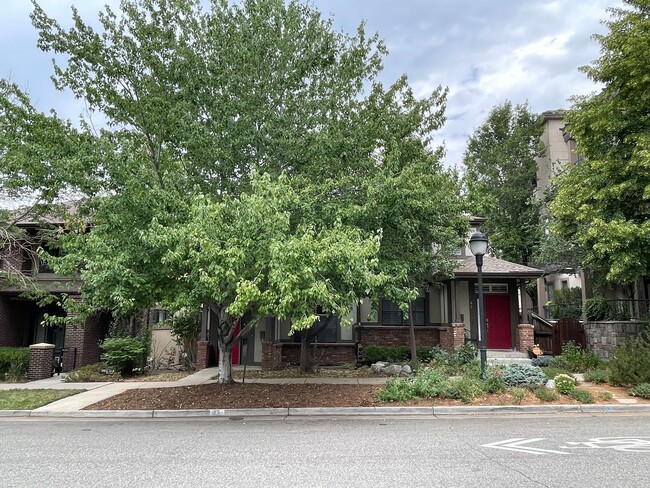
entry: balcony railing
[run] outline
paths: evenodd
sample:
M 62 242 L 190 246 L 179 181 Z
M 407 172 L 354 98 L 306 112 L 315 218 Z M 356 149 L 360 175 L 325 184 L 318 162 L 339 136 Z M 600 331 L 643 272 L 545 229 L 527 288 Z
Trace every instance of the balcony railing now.
M 650 318 L 650 300 L 646 299 L 641 300 L 623 299 L 605 300 L 608 306 L 604 308 L 603 316 L 597 320 L 610 321 L 617 321 L 640 320 Z M 570 304 L 560 307 L 558 312 L 554 314 L 551 307 L 544 305 L 544 319 L 549 320 L 558 320 L 564 316 L 575 316 L 576 309 L 581 310 L 581 304 Z

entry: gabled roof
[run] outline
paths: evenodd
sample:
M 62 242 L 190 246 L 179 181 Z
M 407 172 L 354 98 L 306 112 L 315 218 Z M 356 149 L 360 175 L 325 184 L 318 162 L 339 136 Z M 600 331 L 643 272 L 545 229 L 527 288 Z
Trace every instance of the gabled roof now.
M 522 265 L 499 259 L 491 256 L 485 255 L 483 258 L 483 264 L 482 271 L 484 276 L 489 277 L 535 278 L 543 276 L 542 270 Z M 454 272 L 454 277 L 473 277 L 477 275 L 476 257 L 470 256 L 459 262 L 459 265 Z

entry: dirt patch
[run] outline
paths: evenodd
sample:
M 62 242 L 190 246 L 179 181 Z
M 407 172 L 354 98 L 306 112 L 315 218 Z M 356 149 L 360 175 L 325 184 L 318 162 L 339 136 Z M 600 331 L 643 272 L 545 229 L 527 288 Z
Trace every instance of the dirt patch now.
M 408 406 L 451 406 L 466 405 L 459 400 L 439 399 L 422 399 L 405 403 L 389 403 L 377 401 L 376 394 L 383 386 L 371 385 L 294 384 L 272 384 L 253 383 L 228 385 L 210 384 L 195 386 L 130 390 L 85 408 L 96 410 L 200 409 L 250 408 L 352 407 L 409 405 Z M 616 398 L 632 398 L 621 388 L 581 383 L 580 387 L 588 390 L 594 395 L 597 404 L 618 404 Z M 469 404 L 478 406 L 515 405 L 516 401 L 509 393 L 494 395 L 488 395 L 474 400 Z M 520 405 L 558 404 L 579 404 L 565 395 L 555 402 L 542 402 L 531 392 L 527 392 Z M 604 399 L 600 391 L 608 391 L 613 395 L 611 399 Z M 650 403 L 648 400 L 638 399 L 638 403 Z

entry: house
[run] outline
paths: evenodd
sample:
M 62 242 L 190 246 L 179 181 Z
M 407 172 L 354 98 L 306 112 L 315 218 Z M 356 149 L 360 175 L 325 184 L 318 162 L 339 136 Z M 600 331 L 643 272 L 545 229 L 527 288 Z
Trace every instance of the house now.
M 46 315 L 64 317 L 66 312 L 56 301 L 65 295 L 71 300 L 81 300 L 80 291 L 80 282 L 55 274 L 32 250 L 41 245 L 46 245 L 40 236 L 41 222 L 22 221 L 17 225 L 24 231 L 27 242 L 21 245 L 3 249 L 0 269 L 6 271 L 11 268 L 19 270 L 34 281 L 21 284 L 12 284 L 0 289 L 0 346 L 17 347 L 25 347 L 35 344 L 46 343 L 55 345 L 54 356 L 62 362 L 64 372 L 83 365 L 98 362 L 100 357 L 99 341 L 106 337 L 111 319 L 110 313 L 104 312 L 97 312 L 88 317 L 83 324 L 46 325 L 44 319 Z M 55 298 L 51 303 L 44 304 L 28 293 L 37 289 L 46 290 Z M 52 222 L 53 226 L 61 223 Z
M 458 265 L 452 278 L 435 283 L 413 303 L 417 346 L 449 345 L 454 336 L 462 341 L 478 342 L 477 269 L 475 259 L 467 245 L 457 251 Z M 322 364 L 355 363 L 359 350 L 368 345 L 407 345 L 409 341 L 409 328 L 397 304 L 385 299 L 374 302 L 368 298 L 354 306 L 348 320 L 354 324 L 350 327 L 342 327 L 339 320 L 333 320 L 318 336 L 313 346 L 315 363 Z M 525 282 L 542 276 L 542 271 L 485 255 L 483 269 L 483 282 L 488 333 L 488 348 L 511 350 L 518 347 L 518 327 L 522 320 L 522 314 L 533 305 L 525 291 Z M 233 351 L 233 364 L 261 364 L 263 369 L 277 369 L 289 364 L 299 364 L 300 342 L 297 337 L 289 335 L 290 321 L 267 317 L 266 321 L 255 329 L 253 338 L 244 346 Z M 207 359 L 198 367 L 205 367 L 214 364 L 217 353 L 215 331 L 211 324 L 216 319 L 206 309 L 203 316 L 201 336 L 202 347 L 208 347 Z M 486 219 L 474 217 L 470 223 L 472 233 L 477 230 Z

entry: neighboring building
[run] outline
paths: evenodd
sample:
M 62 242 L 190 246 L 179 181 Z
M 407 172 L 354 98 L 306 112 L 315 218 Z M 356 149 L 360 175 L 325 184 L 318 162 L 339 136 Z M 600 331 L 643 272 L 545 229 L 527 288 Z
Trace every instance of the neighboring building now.
M 459 264 L 452 279 L 441 281 L 432 286 L 413 303 L 417 345 L 430 347 L 441 344 L 444 335 L 448 334 L 452 323 L 462 324 L 466 341 L 478 342 L 478 319 L 477 270 L 474 257 L 466 244 L 457 254 Z M 409 327 L 397 305 L 389 300 L 379 299 L 375 308 L 370 299 L 365 299 L 362 303 L 355 305 L 348 319 L 354 324 L 350 327 L 342 327 L 338 321 L 333 321 L 318 337 L 314 346 L 314 357 L 317 364 L 351 363 L 356 360 L 358 350 L 368 345 L 407 345 L 409 341 Z M 517 348 L 517 329 L 522 320 L 522 310 L 526 312 L 531 305 L 525 290 L 526 281 L 538 278 L 543 273 L 536 269 L 485 256 L 483 270 L 486 316 L 488 327 L 488 348 L 511 350 Z M 290 321 L 270 317 L 256 328 L 253 339 L 245 348 L 243 357 L 237 347 L 233 354 L 233 364 L 239 364 L 247 360 L 251 363 L 260 364 L 266 369 L 278 368 L 288 364 L 299 364 L 300 344 L 298 337 L 289 335 Z M 210 342 L 209 364 L 214 364 L 217 356 L 215 331 L 211 324 L 216 318 L 206 311 L 204 316 L 201 340 Z M 470 223 L 472 233 L 486 220 L 474 217 Z
M 64 371 L 87 364 L 98 362 L 100 358 L 99 341 L 103 339 L 108 331 L 111 317 L 108 313 L 96 313 L 87 318 L 83 324 L 73 325 L 44 325 L 44 315 L 65 316 L 65 311 L 58 304 L 41 305 L 35 300 L 24 294 L 32 287 L 12 286 L 0 290 L 0 346 L 23 347 L 39 343 L 55 344 L 55 358 L 62 358 Z M 80 300 L 79 283 L 66 277 L 55 274 L 32 253 L 28 253 L 25 249 L 6 249 L 3 253 L 3 259 L 0 265 L 3 269 L 12 266 L 34 279 L 35 287 L 47 290 L 56 297 L 61 297 L 65 294 L 71 299 Z M 23 222 L 18 225 L 24 229 L 32 246 L 39 246 L 41 241 L 38 236 L 39 224 L 35 222 Z
M 566 130 L 563 113 L 556 111 L 547 111 L 542 113 L 543 129 L 541 140 L 545 148 L 545 155 L 537 158 L 537 182 L 534 195 L 540 200 L 544 199 L 546 191 L 550 189 L 552 181 L 567 164 L 575 164 L 580 159 L 575 151 L 575 142 Z M 537 280 L 537 313 L 544 318 L 550 318 L 544 304 L 552 300 L 555 290 L 568 288 L 583 287 L 582 269 L 568 271 L 562 268 L 554 268 L 552 266 L 546 269 L 546 274 Z
M 563 114 L 558 111 L 547 111 L 542 114 L 544 128 L 541 140 L 547 149 L 544 156 L 537 159 L 538 168 L 537 173 L 537 186 L 535 192 L 536 198 L 543 199 L 546 191 L 550 188 L 553 179 L 569 164 L 579 164 L 580 157 L 576 150 L 576 143 L 567 130 Z M 553 299 L 554 291 L 560 289 L 578 287 L 582 289 L 583 302 L 594 295 L 589 278 L 581 268 L 568 272 L 562 268 L 553 269 L 551 265 L 547 270 L 547 274 L 538 279 L 537 289 L 538 297 L 538 314 L 544 318 L 550 318 L 544 304 Z M 650 277 L 645 277 L 626 287 L 613 284 L 608 285 L 599 291 L 603 298 L 610 300 L 615 307 L 622 310 L 622 316 L 628 315 L 637 318 L 650 315 Z

